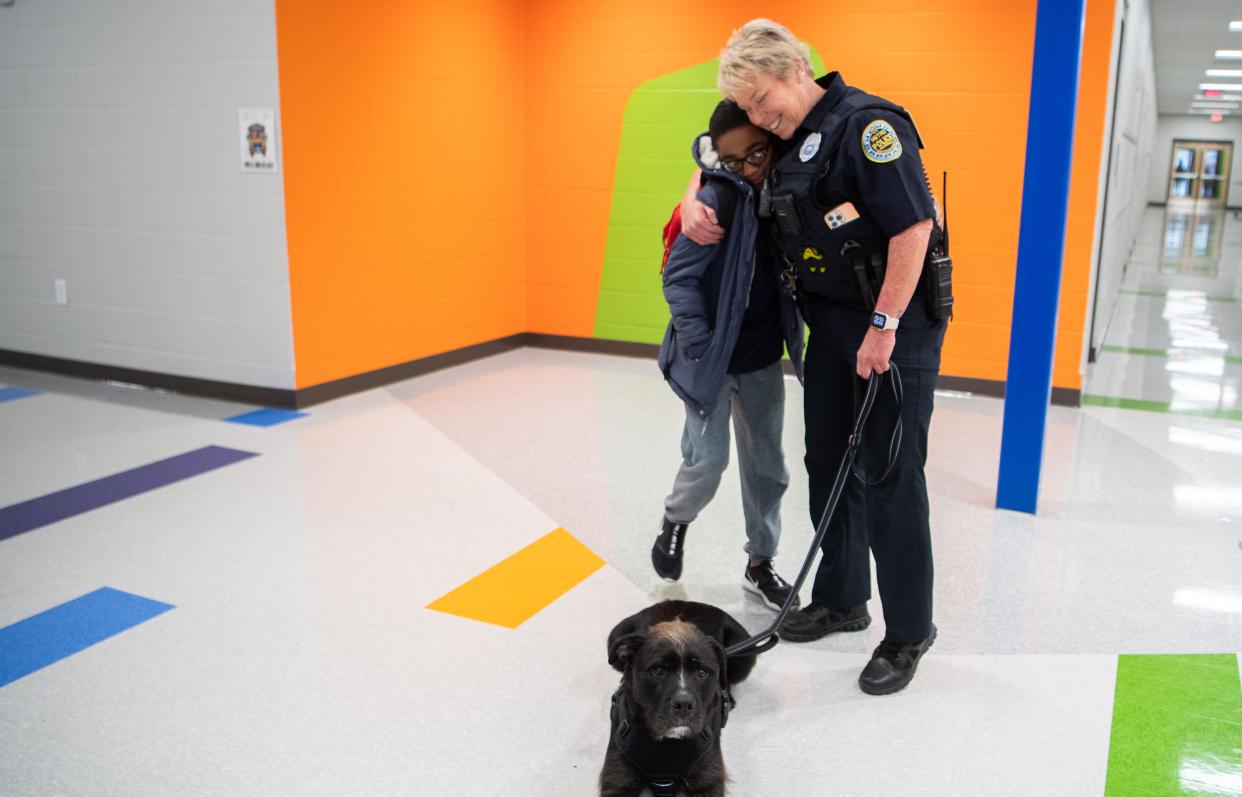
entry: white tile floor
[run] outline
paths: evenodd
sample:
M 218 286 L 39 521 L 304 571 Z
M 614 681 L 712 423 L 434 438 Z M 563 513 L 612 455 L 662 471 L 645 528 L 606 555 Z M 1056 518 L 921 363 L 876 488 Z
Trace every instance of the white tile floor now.
M 125 391 L 0 368 L 0 382 L 45 391 L 0 405 L 0 507 L 209 444 L 256 451 L 260 456 L 0 542 L 0 628 L 105 585 L 173 604 L 175 609 L 0 689 L 0 793 L 7 795 L 591 795 L 607 739 L 607 706 L 617 675 L 606 665 L 605 638 L 613 623 L 654 600 L 679 596 L 715 603 L 756 629 L 771 615 L 740 591 L 743 534 L 735 468 L 730 468 L 716 500 L 691 528 L 683 580 L 668 586 L 651 572 L 647 553 L 677 464 L 681 409 L 649 360 L 524 349 L 315 407 L 304 418 L 267 429 L 223 423 L 238 406 Z M 1242 651 L 1242 422 L 1100 407 L 1052 409 L 1039 515 L 994 510 L 1002 404 L 992 399 L 942 395 L 933 424 L 928 476 L 932 498 L 938 640 L 909 690 L 885 699 L 864 696 L 855 679 L 884 629 L 776 647 L 741 688 L 723 743 L 735 795 L 1047 795 L 1099 795 L 1105 791 L 1117 653 Z M 560 525 L 607 561 L 604 567 L 514 631 L 425 609 L 425 605 Z M 800 387 L 790 380 L 785 443 L 793 480 L 785 502 L 781 568 L 791 575 L 811 536 L 801 455 Z M 1102 360 L 1090 388 L 1149 384 Z M 1115 321 L 1107 344 L 1141 344 Z M 1220 320 L 1220 337 L 1236 347 L 1242 332 Z M 1228 368 L 1216 378 L 1221 398 L 1235 381 Z M 1136 327 L 1143 296 L 1130 296 Z

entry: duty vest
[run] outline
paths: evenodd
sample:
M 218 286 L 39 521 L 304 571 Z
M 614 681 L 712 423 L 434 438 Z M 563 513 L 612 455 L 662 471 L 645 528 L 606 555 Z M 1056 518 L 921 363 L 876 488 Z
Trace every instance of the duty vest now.
M 793 277 L 797 290 L 839 300 L 859 296 L 858 268 L 863 265 L 881 269 L 887 255 L 888 239 L 877 226 L 858 196 L 848 195 L 840 181 L 831 179 L 833 168 L 846 168 L 837 164 L 843 137 L 849 118 L 858 111 L 877 109 L 901 116 L 915 127 L 907 111 L 886 100 L 852 88 L 826 116 L 812 133 L 794 142 L 794 147 L 773 166 L 770 188 L 772 228 L 787 268 L 785 278 Z M 839 209 L 849 202 L 860 216 L 854 219 L 846 218 Z M 828 193 L 817 197 L 816 185 L 822 181 Z

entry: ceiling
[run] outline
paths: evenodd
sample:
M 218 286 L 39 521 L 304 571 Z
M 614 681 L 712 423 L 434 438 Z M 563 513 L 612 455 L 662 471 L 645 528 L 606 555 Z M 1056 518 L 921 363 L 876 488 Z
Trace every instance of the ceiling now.
M 1229 21 L 1242 19 L 1242 3 L 1237 0 L 1150 0 L 1153 50 L 1158 112 L 1184 115 L 1201 82 L 1242 83 L 1242 78 L 1209 77 L 1204 74 L 1208 68 L 1242 69 L 1242 60 L 1218 61 L 1213 56 L 1217 49 L 1242 50 L 1242 32 L 1229 32 Z M 1242 108 L 1233 115 L 1242 115 Z

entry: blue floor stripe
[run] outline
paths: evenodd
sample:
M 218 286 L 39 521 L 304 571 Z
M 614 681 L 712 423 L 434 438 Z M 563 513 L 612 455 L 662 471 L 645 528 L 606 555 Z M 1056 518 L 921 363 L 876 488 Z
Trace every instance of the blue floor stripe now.
M 255 456 L 256 453 L 215 446 L 202 448 L 6 507 L 0 508 L 0 541 L 49 524 Z
M 176 607 L 111 588 L 105 587 L 0 629 L 0 688 Z
M 18 387 L 9 386 L 7 387 L 0 387 L 0 403 L 36 395 L 40 392 Z
M 263 408 L 223 419 L 232 422 L 263 427 L 268 427 L 296 419 L 305 416 L 307 413 L 290 410 L 271 408 Z

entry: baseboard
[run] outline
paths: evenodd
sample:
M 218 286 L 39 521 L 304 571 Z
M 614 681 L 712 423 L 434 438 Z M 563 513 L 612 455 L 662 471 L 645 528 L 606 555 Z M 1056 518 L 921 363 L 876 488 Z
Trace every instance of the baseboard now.
M 650 358 L 655 358 L 659 349 L 659 345 L 550 335 L 528 334 L 526 345 L 543 348 Z M 962 377 L 940 374 L 937 383 L 937 389 L 958 391 L 999 398 L 1003 398 L 1006 384 L 1001 381 Z M 1051 403 L 1060 406 L 1076 407 L 1081 405 L 1081 390 L 1053 387 L 1051 391 Z M 785 374 L 794 374 L 792 365 L 787 359 L 784 363 Z
M 118 381 L 187 394 L 248 404 L 297 409 L 525 347 L 654 359 L 660 347 L 655 344 L 532 333 L 518 334 L 296 390 L 286 390 L 180 376 L 0 349 L 0 364 L 88 379 Z M 940 374 L 936 388 L 1000 398 L 1004 396 L 1005 382 Z M 1051 404 L 1076 407 L 1081 405 L 1081 390 L 1052 387 Z M 786 360 L 785 371 L 792 375 L 792 365 Z
M 514 335 L 387 367 L 297 390 L 296 407 L 302 408 L 362 391 L 371 389 L 520 348 L 525 344 L 525 332 Z
M 20 368 L 91 380 L 121 382 L 180 393 L 242 403 L 285 408 L 296 407 L 295 390 L 264 387 L 168 374 L 163 373 L 0 349 L 0 364 Z
M 957 391 L 999 398 L 1003 398 L 1005 393 L 1005 382 L 997 380 L 991 380 L 939 374 L 937 389 Z M 1077 407 L 1081 405 L 1081 389 L 1060 388 L 1054 386 L 1051 390 L 1050 403 L 1059 406 Z
M 588 338 L 531 333 L 526 333 L 525 338 L 525 345 L 532 347 L 633 357 L 655 359 L 658 354 L 660 346 L 656 344 Z

